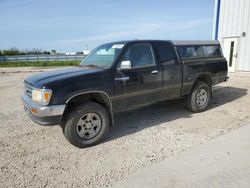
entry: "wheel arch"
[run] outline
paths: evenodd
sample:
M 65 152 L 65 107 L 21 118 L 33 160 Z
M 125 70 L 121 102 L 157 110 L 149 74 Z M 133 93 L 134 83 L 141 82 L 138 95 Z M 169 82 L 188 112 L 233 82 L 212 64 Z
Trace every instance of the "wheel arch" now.
M 213 94 L 212 91 L 212 80 L 210 75 L 208 74 L 202 74 L 198 76 L 193 84 L 191 91 L 192 92 L 198 81 L 202 81 L 206 83 L 210 88 L 211 92 L 211 96 Z
M 193 84 L 192 89 L 189 95 L 187 95 L 185 99 L 186 105 L 186 106 L 190 111 L 195 112 L 201 112 L 205 110 L 208 106 L 210 103 L 211 98 L 210 98 L 212 95 L 212 82 L 211 77 L 207 74 L 203 74 L 199 76 L 198 76 L 194 83 Z M 201 81 L 206 84 L 207 84 L 208 92 L 209 92 L 205 107 L 203 108 L 199 108 L 201 107 L 197 106 L 196 100 L 196 95 L 199 90 L 199 87 L 197 87 L 197 84 L 201 84 Z M 194 96 L 193 93 L 195 92 L 196 92 Z M 204 87 L 204 84 L 203 85 Z
M 198 76 L 195 83 L 200 80 L 201 81 L 206 82 L 204 83 L 208 84 L 208 86 L 212 87 L 212 80 L 210 75 L 208 74 L 202 74 Z
M 78 105 L 83 103 L 86 102 L 92 101 L 102 105 L 103 106 L 107 109 L 109 116 L 110 119 L 112 123 L 113 126 L 114 124 L 114 118 L 112 104 L 110 97 L 106 92 L 98 91 L 91 91 L 87 92 L 84 92 L 76 94 L 68 98 L 65 103 L 66 103 L 65 112 L 64 110 L 64 115 L 68 112 L 73 108 Z

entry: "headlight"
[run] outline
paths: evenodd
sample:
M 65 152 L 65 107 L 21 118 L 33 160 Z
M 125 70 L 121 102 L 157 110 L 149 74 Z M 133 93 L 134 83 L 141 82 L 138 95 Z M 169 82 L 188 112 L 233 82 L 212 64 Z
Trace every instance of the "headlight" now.
M 34 89 L 33 87 L 32 92 L 32 100 L 39 103 L 46 105 L 50 102 L 51 97 L 52 93 L 52 91 L 48 89 Z

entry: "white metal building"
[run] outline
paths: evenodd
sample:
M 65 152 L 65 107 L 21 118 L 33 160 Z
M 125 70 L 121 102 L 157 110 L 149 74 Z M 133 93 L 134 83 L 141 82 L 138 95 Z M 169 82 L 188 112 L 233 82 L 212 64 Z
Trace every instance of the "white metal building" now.
M 233 72 L 236 71 L 250 71 L 250 0 L 215 0 L 214 23 L 213 38 L 219 40 L 221 44 L 223 51 L 224 55 L 227 59 L 229 68 L 229 71 Z

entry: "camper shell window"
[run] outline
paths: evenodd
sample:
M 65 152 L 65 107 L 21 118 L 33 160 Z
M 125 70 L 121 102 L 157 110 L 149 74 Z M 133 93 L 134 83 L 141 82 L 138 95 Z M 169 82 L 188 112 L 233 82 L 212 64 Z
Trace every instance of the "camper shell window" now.
M 177 47 L 177 51 L 181 59 L 198 58 L 215 57 L 222 56 L 221 49 L 219 45 L 187 45 L 183 46 L 175 46 Z

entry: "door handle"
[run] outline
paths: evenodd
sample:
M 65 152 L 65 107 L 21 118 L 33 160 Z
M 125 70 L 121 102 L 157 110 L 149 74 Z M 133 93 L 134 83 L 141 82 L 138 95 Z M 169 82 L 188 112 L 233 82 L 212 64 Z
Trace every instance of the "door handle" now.
M 158 72 L 158 70 L 155 70 L 150 73 L 152 74 L 157 74 Z

